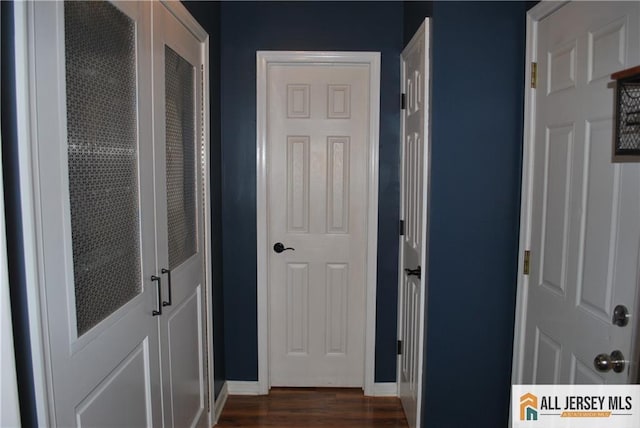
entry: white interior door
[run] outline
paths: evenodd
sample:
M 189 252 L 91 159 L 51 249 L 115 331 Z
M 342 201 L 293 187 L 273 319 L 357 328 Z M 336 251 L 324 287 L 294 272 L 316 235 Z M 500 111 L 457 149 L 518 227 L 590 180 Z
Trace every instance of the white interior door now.
M 153 179 L 153 161 L 151 124 L 150 2 L 107 3 L 103 2 L 36 2 L 31 5 L 34 40 L 35 129 L 34 135 L 36 204 L 38 213 L 40 290 L 47 322 L 47 348 L 50 364 L 51 424 L 59 426 L 160 426 L 162 413 L 160 399 L 157 318 L 151 314 L 156 307 L 156 289 L 149 278 L 155 271 Z
M 401 214 L 404 230 L 400 240 L 399 311 L 399 338 L 401 342 L 398 369 L 399 394 L 410 427 L 420 426 L 420 405 L 421 401 L 424 329 L 424 322 L 426 302 L 426 267 L 427 215 L 429 164 L 429 100 L 430 74 L 429 62 L 430 42 L 430 29 L 429 22 L 427 18 L 401 55 L 402 91 L 405 97 L 405 107 L 402 112 Z
M 632 360 L 632 336 L 635 318 L 625 326 L 614 325 L 612 319 L 617 305 L 624 305 L 631 314 L 637 314 L 636 299 L 639 278 L 640 218 L 640 163 L 617 164 L 611 163 L 614 95 L 610 74 L 640 63 L 640 2 L 571 2 L 539 22 L 537 33 L 538 82 L 535 97 L 534 137 L 532 150 L 531 267 L 525 304 L 526 313 L 522 359 L 522 383 L 553 384 L 630 383 L 629 367 L 637 362 L 628 363 L 620 373 L 596 371 L 594 359 L 598 354 L 620 350 L 627 360 Z
M 269 255 L 269 303 L 270 385 L 275 386 L 327 386 L 362 387 L 364 379 L 364 356 L 367 231 L 367 170 L 369 131 L 369 68 L 364 64 L 282 64 L 270 64 L 267 76 L 267 112 L 268 237 L 272 250 Z M 281 243 L 285 250 L 278 252 L 277 243 Z
M 159 318 L 165 427 L 206 426 L 207 387 L 204 338 L 205 332 L 204 301 L 204 258 L 203 179 L 200 144 L 203 124 L 202 105 L 203 53 L 201 42 L 162 5 L 153 3 L 154 41 L 154 135 L 156 163 L 158 270 L 162 291 L 162 314 Z

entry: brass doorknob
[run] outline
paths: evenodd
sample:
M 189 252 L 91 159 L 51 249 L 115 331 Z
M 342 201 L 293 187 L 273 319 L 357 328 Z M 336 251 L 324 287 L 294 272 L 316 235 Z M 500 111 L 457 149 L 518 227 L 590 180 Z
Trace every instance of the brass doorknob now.
M 595 357 L 594 361 L 594 365 L 597 371 L 602 372 L 608 372 L 613 369 L 613 372 L 620 373 L 624 370 L 626 363 L 624 356 L 621 351 L 615 349 L 610 355 L 605 353 L 600 354 Z

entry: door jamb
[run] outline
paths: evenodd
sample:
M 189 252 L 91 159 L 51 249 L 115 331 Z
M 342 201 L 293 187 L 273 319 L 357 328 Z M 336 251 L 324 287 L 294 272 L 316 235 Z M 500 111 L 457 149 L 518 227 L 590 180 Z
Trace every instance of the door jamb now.
M 20 201 L 20 208 L 22 215 L 22 234 L 24 249 L 26 291 L 32 366 L 36 416 L 39 425 L 50 426 L 55 419 L 53 404 L 53 393 L 50 376 L 51 370 L 49 351 L 49 331 L 46 313 L 46 290 L 42 287 L 40 266 L 42 258 L 40 243 L 41 230 L 38 177 L 39 178 L 36 97 L 31 84 L 35 75 L 35 34 L 34 3 L 16 2 L 14 6 L 15 38 L 16 99 Z M 209 119 L 209 36 L 180 2 L 161 0 L 163 6 L 198 39 L 201 45 L 204 73 L 203 97 L 205 119 L 203 123 L 204 155 L 202 160 L 205 176 L 203 201 L 204 205 L 205 261 L 205 289 L 208 296 L 212 296 L 211 236 L 210 207 Z M 207 388 L 209 400 L 208 418 L 209 426 L 213 425 L 215 416 L 213 375 L 214 371 L 212 302 L 210 298 L 206 301 L 207 309 L 208 383 Z
M 268 254 L 269 248 L 268 235 L 267 170 L 267 72 L 270 64 L 279 63 L 327 63 L 368 64 L 370 73 L 369 100 L 369 154 L 367 175 L 368 181 L 366 283 L 365 342 L 364 391 L 365 395 L 373 395 L 374 391 L 377 266 L 378 194 L 379 119 L 380 101 L 380 52 L 275 51 L 258 51 L 256 55 L 257 67 L 256 128 L 257 132 L 256 149 L 257 195 L 256 199 L 257 219 L 257 299 L 258 331 L 258 394 L 267 394 L 270 388 L 269 369 L 269 346 L 268 327 L 269 323 L 268 304 Z

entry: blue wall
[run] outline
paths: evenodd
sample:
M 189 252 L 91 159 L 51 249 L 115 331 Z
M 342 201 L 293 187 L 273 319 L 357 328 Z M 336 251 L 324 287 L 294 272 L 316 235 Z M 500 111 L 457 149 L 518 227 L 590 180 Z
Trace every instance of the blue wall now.
M 210 99 L 210 175 L 211 224 L 212 228 L 211 232 L 213 283 L 213 334 L 214 356 L 214 390 L 217 397 L 226 379 L 226 373 L 224 337 L 224 314 L 222 268 L 222 234 L 221 211 L 221 194 L 222 180 L 221 169 L 220 80 L 220 2 L 188 1 L 183 3 L 209 35 Z
M 507 427 L 517 266 L 523 109 L 525 34 L 525 4 L 520 2 L 433 2 L 432 171 L 430 213 L 429 287 L 423 419 L 430 428 Z M 460 397 L 471 397 L 462 407 Z
M 424 17 L 432 17 L 433 9 L 433 1 L 405 1 L 403 4 L 404 13 L 403 14 L 403 34 L 404 46 L 406 46 L 424 21 Z
M 257 381 L 256 212 L 255 127 L 256 107 L 256 50 L 347 50 L 378 51 L 382 52 L 381 88 L 379 248 L 378 253 L 376 382 L 395 381 L 395 353 L 397 305 L 397 272 L 399 177 L 399 55 L 402 49 L 402 2 L 223 2 L 221 6 L 222 46 L 222 149 L 223 171 L 222 208 L 226 359 L 228 380 Z

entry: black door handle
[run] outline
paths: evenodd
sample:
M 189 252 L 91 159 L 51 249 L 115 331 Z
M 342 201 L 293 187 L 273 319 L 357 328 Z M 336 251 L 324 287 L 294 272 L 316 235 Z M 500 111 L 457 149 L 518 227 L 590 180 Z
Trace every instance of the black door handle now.
M 276 242 L 278 243 L 274 244 L 273 249 L 276 253 L 281 253 L 286 250 L 291 250 L 295 251 L 295 249 L 290 247 L 285 248 L 283 244 L 280 242 Z
M 151 277 L 151 281 L 157 281 L 158 305 L 158 310 L 153 310 L 151 315 L 155 316 L 162 315 L 162 299 L 161 278 L 157 276 L 153 275 Z
M 404 269 L 408 277 L 409 276 L 417 276 L 419 280 L 420 278 L 421 280 L 421 266 L 419 266 L 415 269 L 410 269 L 406 268 Z
M 162 306 L 171 306 L 172 302 L 171 275 L 171 270 L 162 267 L 161 272 L 163 274 L 167 274 L 168 286 L 168 300 L 162 302 Z

